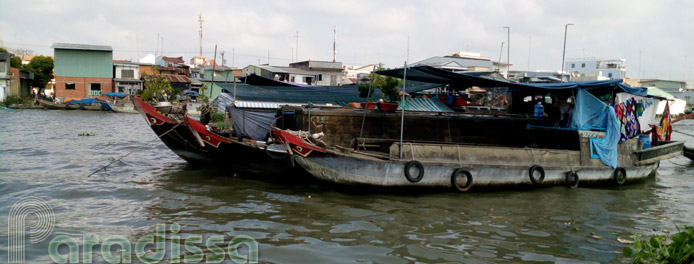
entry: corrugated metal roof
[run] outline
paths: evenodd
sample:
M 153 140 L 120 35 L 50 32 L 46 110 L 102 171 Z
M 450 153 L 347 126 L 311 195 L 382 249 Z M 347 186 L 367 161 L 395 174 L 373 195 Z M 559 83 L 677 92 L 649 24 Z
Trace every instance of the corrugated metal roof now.
M 259 65 L 254 67 L 258 67 L 264 69 L 273 73 L 290 73 L 282 69 L 270 66 Z
M 411 64 L 412 65 L 426 65 L 434 67 L 441 67 L 445 66 L 450 63 L 454 63 L 459 65 L 464 68 L 473 66 L 486 67 L 493 68 L 493 63 L 488 60 L 475 59 L 458 57 L 453 57 L 447 56 L 445 57 L 433 57 Z
M 111 46 L 99 45 L 79 44 L 65 43 L 54 43 L 51 47 L 51 48 L 56 49 L 62 49 L 81 50 L 85 50 L 104 51 L 113 51 L 112 47 Z
M 412 111 L 433 112 L 455 112 L 449 108 L 437 99 L 429 98 L 411 98 L 406 100 L 405 109 L 407 111 Z M 401 105 L 398 106 L 398 110 L 402 110 L 402 104 L 400 104 L 400 101 L 396 101 Z

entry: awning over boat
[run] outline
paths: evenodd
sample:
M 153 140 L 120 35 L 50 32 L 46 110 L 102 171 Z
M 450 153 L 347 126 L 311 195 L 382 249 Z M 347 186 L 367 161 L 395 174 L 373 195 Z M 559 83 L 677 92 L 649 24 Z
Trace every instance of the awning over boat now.
M 113 111 L 109 104 L 106 102 L 101 101 L 94 98 L 66 98 L 66 99 L 65 103 L 76 104 L 86 104 L 99 103 L 103 108 L 104 109 L 108 111 Z
M 110 92 L 104 93 L 105 96 L 112 96 L 116 97 L 123 98 L 128 95 L 124 94 L 126 93 Z
M 502 87 L 524 89 L 528 90 L 537 89 L 559 90 L 564 89 L 583 89 L 587 90 L 596 89 L 620 89 L 625 92 L 640 96 L 647 96 L 646 88 L 636 88 L 623 84 L 623 80 L 619 79 L 600 81 L 574 82 L 550 83 L 536 83 L 532 84 L 520 83 L 514 83 L 506 81 L 484 77 L 487 72 L 453 72 L 422 65 L 420 66 L 408 67 L 406 73 L 407 80 L 411 80 L 423 82 L 454 85 L 455 86 L 468 88 L 473 86 L 486 87 Z M 401 79 L 405 77 L 405 68 L 396 68 L 396 69 L 377 71 L 376 73 Z

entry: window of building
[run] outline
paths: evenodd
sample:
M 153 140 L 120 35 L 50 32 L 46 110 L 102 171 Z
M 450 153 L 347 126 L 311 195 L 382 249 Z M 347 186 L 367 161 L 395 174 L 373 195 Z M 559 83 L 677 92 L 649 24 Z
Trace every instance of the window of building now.
M 612 73 L 608 73 L 608 77 L 611 78 L 613 77 L 613 74 Z
M 291 76 L 290 78 L 290 82 L 295 82 L 295 76 Z
M 575 64 L 573 62 L 571 65 L 571 68 L 575 68 Z
M 7 62 L 3 61 L 1 62 L 0 63 L 0 73 L 4 73 L 8 70 L 6 68 Z
M 121 70 L 121 78 L 134 78 L 134 70 L 130 69 L 123 69 L 125 70 Z
M 68 90 L 75 90 L 75 83 L 66 83 L 65 85 L 65 89 Z
M 322 74 L 318 74 L 317 77 L 316 81 L 317 80 L 318 81 L 322 81 L 323 79 L 323 75 Z
M 101 83 L 91 83 L 89 87 L 89 95 L 92 96 L 100 96 L 101 94 Z
M 584 68 L 585 68 L 585 63 L 582 63 L 581 67 Z

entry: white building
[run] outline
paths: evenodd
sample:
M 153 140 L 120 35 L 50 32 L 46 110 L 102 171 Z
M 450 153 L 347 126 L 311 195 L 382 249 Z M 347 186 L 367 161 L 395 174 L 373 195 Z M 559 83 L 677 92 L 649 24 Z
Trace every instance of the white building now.
M 4 102 L 6 98 L 10 95 L 10 91 L 11 87 L 10 80 L 11 78 L 9 70 L 10 66 L 10 53 L 4 52 L 0 52 L 0 102 Z
M 377 70 L 377 65 L 371 64 L 360 66 L 344 66 L 342 82 L 342 85 L 347 85 L 357 83 L 359 79 L 367 78 L 373 71 Z
M 140 79 L 139 64 L 134 62 L 114 61 L 114 91 L 119 93 L 134 94 L 138 90 L 143 90 L 143 81 Z
M 579 81 L 594 80 L 625 79 L 626 77 L 626 59 L 605 59 L 590 57 L 592 58 L 583 58 L 569 59 L 565 62 L 564 69 L 568 72 L 575 72 L 579 73 Z

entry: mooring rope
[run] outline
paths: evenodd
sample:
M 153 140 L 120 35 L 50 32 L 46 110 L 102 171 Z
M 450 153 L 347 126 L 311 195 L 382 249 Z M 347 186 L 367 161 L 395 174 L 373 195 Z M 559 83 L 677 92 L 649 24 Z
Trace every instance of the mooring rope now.
M 169 130 L 155 138 L 151 140 L 136 148 L 130 152 L 122 156 L 110 163 L 96 170 L 87 176 L 88 177 L 92 176 L 93 175 L 102 170 L 104 170 L 104 172 L 106 172 L 106 168 L 116 163 L 116 162 L 120 162 L 122 159 L 138 150 L 143 147 L 156 140 L 159 139 L 165 135 L 172 131 L 180 125 L 183 123 L 179 122 L 178 124 L 173 127 Z

